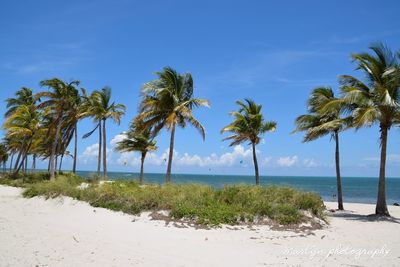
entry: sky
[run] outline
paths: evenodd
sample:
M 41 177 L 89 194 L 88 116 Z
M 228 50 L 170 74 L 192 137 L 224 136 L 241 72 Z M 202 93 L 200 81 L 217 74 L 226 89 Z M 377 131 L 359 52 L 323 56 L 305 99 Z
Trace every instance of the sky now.
M 128 107 L 120 125 L 108 122 L 108 168 L 112 171 L 139 172 L 139 155 L 134 153 L 122 154 L 115 152 L 113 148 L 136 114 L 142 85 L 156 77 L 153 73 L 168 65 L 183 73 L 192 73 L 195 85 L 195 97 L 206 98 L 211 102 L 211 108 L 199 108 L 194 113 L 206 128 L 207 134 L 205 142 L 194 128 L 177 129 L 173 169 L 175 173 L 252 175 L 254 171 L 250 147 L 247 143 L 231 148 L 228 142 L 224 142 L 219 130 L 232 121 L 229 112 L 237 109 L 235 101 L 248 97 L 263 105 L 262 111 L 266 119 L 277 121 L 278 127 L 274 133 L 267 133 L 257 148 L 261 175 L 334 176 L 334 142 L 327 136 L 311 143 L 302 143 L 302 134 L 292 135 L 295 117 L 306 112 L 306 101 L 312 89 L 319 86 L 331 86 L 334 90 L 338 89 L 338 75 L 348 74 L 363 78 L 362 74 L 356 71 L 350 57 L 351 53 L 366 52 L 371 43 L 384 42 L 394 51 L 400 50 L 399 1 L 343 1 L 234 1 L 230 0 L 210 1 L 156 1 L 100 0 L 92 1 L 17 0 L 0 2 L 0 102 L 0 114 L 5 112 L 4 100 L 14 95 L 15 91 L 24 86 L 32 88 L 36 92 L 47 89 L 39 87 L 39 81 L 56 77 L 66 80 L 79 79 L 82 87 L 90 91 L 108 86 L 112 88 L 113 100 Z M 348 130 L 340 135 L 342 176 L 377 176 L 379 164 L 379 128 L 375 126 L 356 131 Z M 169 134 L 164 130 L 157 138 L 158 150 L 146 159 L 145 171 L 163 173 L 166 169 L 166 154 L 169 144 Z M 97 135 L 79 142 L 78 170 L 96 170 Z M 392 128 L 389 137 L 387 171 L 388 176 L 400 177 L 400 133 L 398 128 Z M 79 137 L 95 127 L 89 118 L 79 124 Z M 71 168 L 71 159 L 67 159 L 64 168 Z M 45 167 L 47 163 L 41 162 L 38 167 Z

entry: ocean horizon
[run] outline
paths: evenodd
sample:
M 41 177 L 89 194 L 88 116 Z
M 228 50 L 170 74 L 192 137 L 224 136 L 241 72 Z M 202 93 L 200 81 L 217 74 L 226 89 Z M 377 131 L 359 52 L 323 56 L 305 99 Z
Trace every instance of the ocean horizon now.
M 287 186 L 301 190 L 313 192 L 318 194 L 322 197 L 324 201 L 337 201 L 336 177 L 332 176 L 260 176 L 261 185 L 272 185 Z M 342 177 L 343 198 L 345 202 L 363 203 L 374 204 L 376 201 L 378 186 L 378 177 Z M 213 175 L 203 174 L 172 174 L 172 181 L 178 184 L 193 183 L 209 185 L 215 188 L 221 188 L 226 185 L 245 184 L 254 184 L 255 176 L 247 175 L 225 175 L 217 174 Z M 386 177 L 386 197 L 388 206 L 400 202 L 400 179 L 396 177 Z M 139 173 L 131 172 L 108 172 L 108 176 L 110 180 L 138 180 Z M 165 180 L 165 173 L 145 173 L 144 178 L 145 182 L 163 184 Z M 77 171 L 78 175 L 86 178 L 95 177 L 96 171 Z

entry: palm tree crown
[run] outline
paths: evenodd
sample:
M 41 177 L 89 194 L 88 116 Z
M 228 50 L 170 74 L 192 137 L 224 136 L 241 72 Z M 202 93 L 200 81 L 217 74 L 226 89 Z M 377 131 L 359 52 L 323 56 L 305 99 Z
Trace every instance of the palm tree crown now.
M 26 87 L 22 87 L 21 89 L 16 92 L 16 97 L 14 98 L 10 98 L 6 99 L 6 106 L 7 110 L 5 114 L 5 117 L 9 117 L 12 113 L 14 113 L 17 108 L 22 105 L 31 105 L 35 104 L 36 100 L 34 98 L 33 94 L 32 89 Z
M 249 141 L 250 143 L 259 144 L 261 139 L 261 135 L 267 132 L 275 131 L 277 123 L 273 121 L 269 121 L 265 122 L 263 116 L 261 112 L 262 105 L 258 105 L 253 101 L 249 99 L 245 99 L 246 104 L 241 101 L 236 102 L 240 107 L 239 111 L 231 112 L 231 116 L 234 116 L 234 121 L 230 124 L 222 129 L 221 133 L 228 132 L 234 133 L 232 135 L 225 138 L 222 140 L 231 140 L 231 146 L 237 145 Z

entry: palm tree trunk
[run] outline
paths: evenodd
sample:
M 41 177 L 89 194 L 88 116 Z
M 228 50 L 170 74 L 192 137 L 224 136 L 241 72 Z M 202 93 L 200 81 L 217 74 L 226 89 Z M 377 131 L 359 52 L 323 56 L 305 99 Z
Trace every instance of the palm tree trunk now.
M 76 173 L 77 157 L 78 138 L 77 130 L 78 131 L 77 123 L 75 123 L 74 136 L 74 153 L 73 166 L 73 170 L 72 170 L 74 174 Z
M 21 157 L 23 152 L 22 150 L 18 152 L 18 155 L 14 166 L 14 170 L 16 170 L 18 167 L 20 163 Z
M 340 169 L 340 160 L 339 141 L 339 136 L 338 131 L 335 131 L 335 141 L 336 145 L 335 152 L 336 172 L 337 178 L 337 184 L 338 202 L 338 209 L 340 210 L 344 210 L 343 204 L 342 191 L 342 187 Z
M 25 166 L 26 168 L 26 163 L 24 162 L 28 160 L 27 159 L 28 152 L 31 146 L 32 142 L 31 140 L 30 143 L 29 143 L 24 151 L 21 151 L 23 158 L 23 159 L 19 165 L 16 169 L 14 173 L 15 176 L 18 175 L 19 171 Z
M 254 142 L 252 142 L 253 159 L 255 169 L 255 173 L 256 183 L 257 186 L 260 185 L 259 171 L 258 167 L 258 163 L 256 155 L 256 147 Z
M 378 195 L 377 200 L 376 209 L 375 213 L 378 215 L 390 216 L 389 212 L 388 211 L 386 202 L 385 185 L 385 169 L 386 163 L 387 145 L 388 127 L 380 125 L 381 137 L 381 149 L 380 170 L 379 176 L 378 191 Z
M 142 152 L 141 157 L 141 166 L 139 179 L 141 184 L 143 183 L 144 177 L 144 162 L 146 155 L 146 153 L 144 152 Z
M 23 157 L 21 162 L 20 165 L 22 166 L 17 169 L 21 169 L 22 172 L 24 172 L 24 168 L 25 164 L 24 165 L 25 161 L 25 157 Z
M 12 169 L 14 157 L 15 154 L 13 152 L 11 155 L 10 166 L 9 171 L 11 174 L 12 170 Z
M 59 173 L 61 173 L 62 166 L 63 162 L 64 154 L 62 154 L 61 157 L 59 167 Z
M 27 172 L 28 162 L 28 154 L 26 154 L 25 158 L 25 162 L 24 171 Z
M 101 154 L 102 148 L 102 134 L 101 119 L 99 122 L 99 145 L 98 160 L 98 164 L 97 173 L 98 177 L 100 177 L 101 165 L 101 158 L 102 152 Z
M 103 176 L 104 180 L 108 180 L 107 173 L 107 153 L 106 148 L 107 148 L 106 131 L 106 121 L 107 120 L 103 119 Z
M 169 156 L 167 169 L 166 178 L 166 183 L 170 183 L 171 181 L 171 170 L 172 166 L 173 152 L 174 144 L 175 126 L 176 128 L 175 123 L 172 127 L 170 139 Z
M 58 162 L 58 155 L 56 155 L 55 158 L 55 172 L 57 172 Z
M 55 160 L 57 149 L 57 147 L 59 139 L 59 135 L 61 130 L 62 122 L 62 114 L 60 114 L 59 119 L 56 130 L 55 137 L 54 142 L 53 140 L 52 148 L 50 156 L 50 166 L 49 170 L 50 174 L 50 180 L 55 180 L 56 164 Z
M 32 173 L 35 173 L 36 167 L 36 154 L 33 154 L 32 163 Z

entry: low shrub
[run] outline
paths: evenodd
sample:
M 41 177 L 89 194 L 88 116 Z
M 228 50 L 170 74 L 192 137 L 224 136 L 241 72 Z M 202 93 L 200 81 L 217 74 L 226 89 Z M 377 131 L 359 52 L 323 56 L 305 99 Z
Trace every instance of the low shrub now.
M 137 182 L 120 180 L 101 184 L 95 181 L 90 182 L 72 174 L 63 174 L 52 181 L 44 180 L 32 183 L 25 183 L 26 189 L 24 193 L 25 197 L 43 196 L 50 198 L 64 195 L 88 202 L 95 207 L 100 207 L 132 214 L 138 214 L 143 211 L 152 211 L 169 210 L 171 219 L 184 220 L 199 224 L 216 226 L 222 224 L 258 223 L 267 218 L 284 225 L 298 224 L 310 218 L 304 216 L 304 210 L 322 219 L 324 206 L 322 199 L 317 194 L 299 191 L 288 187 L 269 186 L 265 187 L 246 185 L 227 186 L 221 189 L 215 189 L 207 185 L 189 184 L 170 184 L 166 185 L 148 184 L 141 185 Z M 90 184 L 87 188 L 80 189 L 79 185 L 84 181 Z M 33 178 L 25 179 L 25 181 L 38 181 Z

